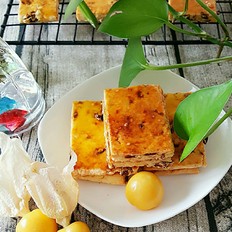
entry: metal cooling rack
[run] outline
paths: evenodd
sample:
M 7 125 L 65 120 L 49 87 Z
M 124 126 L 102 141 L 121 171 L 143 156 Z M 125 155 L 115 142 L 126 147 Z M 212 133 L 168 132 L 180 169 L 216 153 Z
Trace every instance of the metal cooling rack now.
M 77 21 L 74 15 L 64 22 L 63 18 L 65 9 L 68 4 L 68 0 L 61 0 L 59 8 L 59 22 L 29 24 L 19 24 L 18 19 L 18 14 L 19 0 L 9 0 L 3 22 L 1 26 L 0 35 L 2 37 L 11 45 L 123 45 L 127 44 L 127 40 L 124 40 L 101 34 L 95 30 L 87 23 L 82 23 Z M 178 34 L 169 29 L 164 26 L 160 32 L 144 38 L 143 40 L 143 44 L 158 45 L 169 45 L 208 44 L 210 42 L 197 38 L 186 36 L 182 34 Z M 217 8 L 219 12 L 219 15 L 224 22 L 232 32 L 232 0 L 217 0 Z M 222 33 L 221 29 L 217 23 L 198 23 L 198 25 L 207 31 L 209 29 L 215 33 L 214 36 L 221 38 Z M 183 28 L 186 26 L 177 22 L 176 24 Z M 16 38 L 12 39 L 12 33 L 19 36 Z M 69 27 L 72 27 L 71 31 Z

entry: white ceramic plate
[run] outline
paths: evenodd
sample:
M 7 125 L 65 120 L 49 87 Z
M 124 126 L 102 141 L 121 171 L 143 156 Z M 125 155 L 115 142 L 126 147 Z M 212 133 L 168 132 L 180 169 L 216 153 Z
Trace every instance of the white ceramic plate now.
M 126 199 L 124 193 L 124 186 L 114 186 L 83 181 L 79 181 L 80 189 L 80 196 L 79 203 L 88 210 L 103 219 L 114 224 L 126 227 L 139 227 L 159 222 L 172 217 L 187 209 L 196 203 L 209 193 L 214 188 L 227 172 L 232 163 L 232 155 L 231 157 L 232 145 L 231 141 L 232 135 L 232 124 L 230 119 L 227 119 L 210 138 L 206 146 L 208 167 L 202 169 L 198 175 L 185 175 L 160 177 L 164 185 L 165 193 L 164 200 L 158 208 L 148 211 L 142 211 L 138 210 L 129 204 Z M 41 148 L 47 163 L 62 168 L 68 163 L 70 150 L 69 146 L 70 136 L 70 125 L 71 105 L 74 100 L 102 100 L 103 96 L 103 89 L 108 88 L 117 87 L 120 69 L 120 67 L 116 67 L 99 74 L 77 86 L 56 103 L 44 116 L 39 125 L 38 136 Z M 137 78 L 133 81 L 132 85 L 147 84 L 159 84 L 163 88 L 164 92 L 180 92 L 193 91 L 198 88 L 181 77 L 169 71 L 144 71 L 139 74 Z

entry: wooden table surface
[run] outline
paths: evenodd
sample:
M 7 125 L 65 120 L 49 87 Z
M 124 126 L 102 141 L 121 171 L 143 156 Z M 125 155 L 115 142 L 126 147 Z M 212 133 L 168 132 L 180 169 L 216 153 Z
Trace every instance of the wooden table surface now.
M 87 45 L 67 45 L 63 46 L 55 45 L 26 45 L 22 46 L 18 45 L 13 47 L 21 57 L 23 61 L 33 74 L 43 91 L 47 110 L 58 100 L 71 89 L 94 75 L 122 63 L 123 55 L 125 51 L 125 45 L 119 45 L 110 46 L 104 45 L 95 46 Z M 232 168 L 228 172 L 216 187 L 203 199 L 187 210 L 165 221 L 144 227 L 134 228 L 126 228 L 114 225 L 99 218 L 78 204 L 72 219 L 85 221 L 89 226 L 93 232 L 97 231 L 118 232 L 140 232 L 159 231 L 163 232 L 174 231 L 182 232 L 189 231 L 232 231 Z M 145 46 L 145 51 L 149 61 L 161 65 L 174 63 L 178 62 L 178 51 L 182 62 L 192 61 L 199 59 L 206 59 L 215 56 L 217 49 L 214 45 L 200 45 L 181 45 L 175 48 L 171 45 L 167 46 L 165 45 L 159 46 L 149 45 Z M 200 88 L 224 82 L 232 78 L 232 70 L 231 63 L 225 63 L 194 67 L 181 70 L 172 70 L 175 72 L 182 75 Z M 44 160 L 38 143 L 37 126 L 22 135 L 22 139 L 24 147 L 32 157 L 33 160 Z M 18 218 L 0 218 L 0 231 L 14 231 Z M 0 0 L 0 23 L 2 24 L 7 7 L 8 0 Z M 12 33 L 4 34 L 6 40 L 9 39 L 17 40 L 18 36 L 18 31 L 13 31 Z M 69 35 L 70 28 L 66 28 L 63 33 L 64 38 Z M 232 55 L 231 50 L 225 49 L 222 55 Z M 32 30 L 29 38 L 35 37 L 35 30 Z M 231 99 L 224 110 L 232 106 Z M 46 36 L 52 35 L 52 31 L 49 31 Z M 87 32 L 82 31 L 83 35 Z

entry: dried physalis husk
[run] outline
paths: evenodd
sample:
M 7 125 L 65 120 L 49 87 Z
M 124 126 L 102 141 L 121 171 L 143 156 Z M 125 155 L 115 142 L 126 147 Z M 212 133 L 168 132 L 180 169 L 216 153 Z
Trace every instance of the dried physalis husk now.
M 40 210 L 50 218 L 55 218 L 57 223 L 65 227 L 70 223 L 71 215 L 75 208 L 77 204 L 78 198 L 78 185 L 76 181 L 72 177 L 71 173 L 76 162 L 76 156 L 72 156 L 72 157 L 68 165 L 64 168 L 62 172 L 58 169 L 50 166 L 44 163 L 38 162 L 32 163 L 30 169 L 27 170 L 25 177 L 27 180 L 26 184 L 26 188 Z
M 63 226 L 67 226 L 70 222 L 71 215 L 77 204 L 78 200 L 79 188 L 77 182 L 73 179 L 72 174 L 76 160 L 76 156 L 72 156 L 70 161 L 64 169 L 60 170 L 45 163 L 39 162 L 32 162 L 23 147 L 20 139 L 16 138 L 11 139 L 6 135 L 0 132 L 0 147 L 1 151 L 0 160 L 0 215 L 13 217 L 18 216 L 23 216 L 24 214 L 29 212 L 28 203 L 31 196 L 39 209 L 49 217 L 56 219 L 57 223 Z
M 4 133 L 0 133 L 0 152 L 1 150 L 0 160 L 0 216 L 11 216 L 9 217 L 22 216 L 29 212 L 28 201 L 29 203 L 30 196 L 27 191 L 25 187 L 25 180 L 22 178 L 26 169 L 28 169 L 31 163 L 31 161 L 28 155 L 24 149 L 20 140 L 16 138 L 11 139 L 6 135 Z

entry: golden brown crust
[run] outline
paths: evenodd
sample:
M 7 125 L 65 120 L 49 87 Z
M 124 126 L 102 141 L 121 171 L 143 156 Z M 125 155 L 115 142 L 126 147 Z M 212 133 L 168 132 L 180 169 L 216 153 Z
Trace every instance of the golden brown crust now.
M 20 0 L 19 4 L 19 8 L 18 17 L 20 23 L 27 23 L 44 22 L 57 21 L 58 19 L 58 12 L 59 0 Z
M 193 21 L 202 22 L 215 22 L 215 19 L 204 9 L 195 1 L 197 0 L 189 0 L 188 5 L 188 9 L 185 15 L 188 18 Z M 184 10 L 186 0 L 169 0 L 169 4 L 178 12 L 183 12 Z M 216 13 L 216 1 L 214 0 L 203 0 L 204 3 L 212 10 Z M 170 15 L 170 20 L 172 20 L 172 15 Z
M 97 19 L 97 20 L 101 22 L 105 17 L 109 11 L 111 7 L 117 0 L 85 0 L 85 2 L 91 10 Z M 78 7 L 76 11 L 76 17 L 78 21 L 86 21 L 85 17 L 83 15 Z
M 162 90 L 159 86 L 149 85 L 142 85 L 125 88 L 107 89 L 104 92 L 104 117 L 105 133 L 108 147 L 107 151 L 108 161 L 112 162 L 113 165 L 117 166 L 117 161 L 124 167 L 123 163 L 127 166 L 142 166 L 146 165 L 151 166 L 158 162 L 163 161 L 170 160 L 174 153 L 174 147 L 172 141 L 168 120 L 166 115 L 164 98 Z

